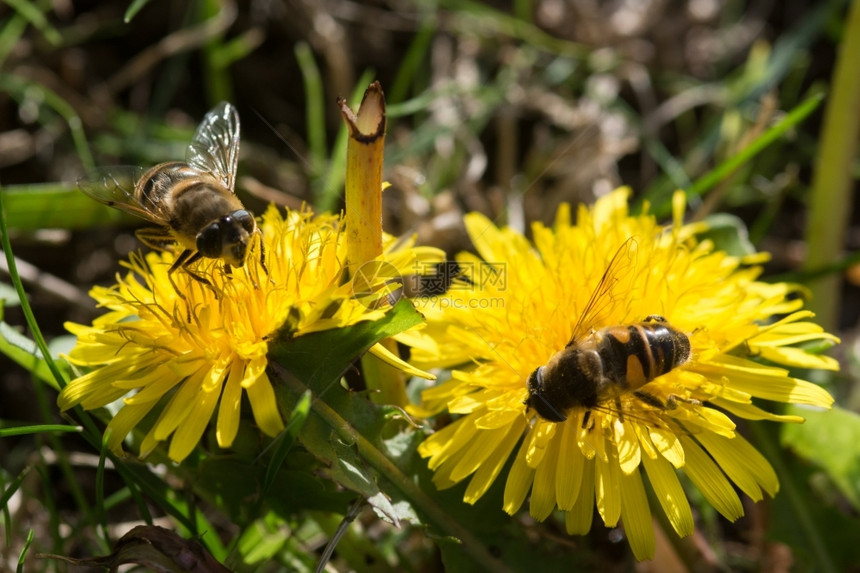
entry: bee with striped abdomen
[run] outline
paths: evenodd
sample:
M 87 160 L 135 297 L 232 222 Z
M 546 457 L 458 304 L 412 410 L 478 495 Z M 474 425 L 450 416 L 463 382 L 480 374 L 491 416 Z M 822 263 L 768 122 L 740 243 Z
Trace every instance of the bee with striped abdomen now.
M 102 203 L 142 218 L 158 226 L 157 228 L 140 229 L 136 234 L 142 243 L 163 251 L 170 242 L 177 242 L 182 249 L 169 270 L 169 274 L 181 268 L 198 281 L 209 284 L 207 279 L 191 270 L 188 266 L 203 257 L 224 260 L 226 270 L 244 265 L 251 239 L 259 232 L 254 215 L 244 207 L 234 192 L 239 148 L 240 123 L 238 113 L 231 104 L 222 102 L 205 116 L 186 152 L 186 160 L 163 163 L 148 169 L 140 167 L 113 167 L 100 170 L 98 177 L 80 181 L 79 186 L 84 193 Z
M 672 326 L 662 316 L 650 315 L 640 322 L 609 326 L 594 331 L 588 325 L 599 323 L 598 316 L 607 303 L 611 290 L 630 255 L 631 238 L 616 253 L 588 301 L 574 328 L 573 333 L 565 348 L 552 356 L 546 364 L 535 369 L 529 377 L 527 385 L 529 395 L 525 403 L 544 419 L 553 422 L 565 422 L 570 409 L 578 407 L 590 410 L 612 402 L 618 404 L 625 393 L 632 393 L 651 406 L 664 406 L 658 399 L 639 389 L 656 378 L 686 363 L 690 359 L 691 345 L 688 336 Z

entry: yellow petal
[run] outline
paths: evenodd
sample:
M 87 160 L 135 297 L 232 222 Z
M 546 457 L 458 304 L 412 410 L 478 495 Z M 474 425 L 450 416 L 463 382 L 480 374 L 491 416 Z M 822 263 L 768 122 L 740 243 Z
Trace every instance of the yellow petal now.
M 803 423 L 804 417 L 794 415 L 776 414 L 763 410 L 751 404 L 736 402 L 719 398 L 711 398 L 709 402 L 737 416 L 750 420 L 763 420 L 792 423 Z
M 524 445 L 521 445 L 510 471 L 505 485 L 503 508 L 508 514 L 512 515 L 518 511 L 525 499 L 531 487 L 535 471 L 526 463 L 527 449 Z
M 449 476 L 451 480 L 458 482 L 475 472 L 481 465 L 485 463 L 486 458 L 498 447 L 507 434 L 506 429 L 502 429 L 482 431 L 477 433 L 475 439 L 473 440 L 464 447 L 464 454 L 460 460 L 451 470 Z
M 622 473 L 620 477 L 620 488 L 622 501 L 621 506 L 621 516 L 626 534 L 635 558 L 640 561 L 653 558 L 655 550 L 655 540 L 652 520 L 647 498 L 638 467 L 628 475 Z
M 465 492 L 464 499 L 467 503 L 474 504 L 490 487 L 509 458 L 511 453 L 518 442 L 525 428 L 525 421 L 518 423 L 511 424 L 507 434 L 497 447 L 475 473 Z
M 398 356 L 388 350 L 382 345 L 378 343 L 369 348 L 369 352 L 391 366 L 409 375 L 429 380 L 435 380 L 436 376 L 413 366 L 404 361 Z
M 202 388 L 192 405 L 189 414 L 179 425 L 170 442 L 168 457 L 177 462 L 181 462 L 192 452 L 200 440 L 210 421 L 218 401 L 220 388 L 211 387 L 207 390 Z
M 153 438 L 158 441 L 165 441 L 186 418 L 190 413 L 194 403 L 200 395 L 202 383 L 208 372 L 208 366 L 204 364 L 191 376 L 180 384 L 179 390 L 174 395 L 167 406 L 162 412 L 152 431 Z
M 585 459 L 577 445 L 577 428 L 568 422 L 563 423 L 561 435 L 556 437 L 559 442 L 558 461 L 556 465 L 555 492 L 559 509 L 566 511 L 571 510 L 576 502 L 579 495 L 585 463 Z
M 122 455 L 123 451 L 122 445 L 125 438 L 133 429 L 150 411 L 154 403 L 135 406 L 124 406 L 114 417 L 109 423 L 106 429 L 109 433 L 107 444 L 110 449 L 115 453 Z
M 556 505 L 556 462 L 559 456 L 559 447 L 560 441 L 557 437 L 548 443 L 544 460 L 535 470 L 534 480 L 529 508 L 530 515 L 538 521 L 543 521 L 551 514 Z
M 819 369 L 837 371 L 840 366 L 837 360 L 828 356 L 816 354 L 812 354 L 800 348 L 788 347 L 768 347 L 756 346 L 758 353 L 762 359 L 781 364 L 790 365 L 798 368 L 811 369 Z
M 677 435 L 672 431 L 660 428 L 651 428 L 649 435 L 655 447 L 665 459 L 669 461 L 674 467 L 679 469 L 685 465 L 685 450 Z
M 270 381 L 265 371 L 266 357 L 251 361 L 246 370 L 242 385 L 246 390 L 255 420 L 259 427 L 266 435 L 275 436 L 284 429 L 283 419 L 278 409 L 278 404 Z
M 216 437 L 218 444 L 221 448 L 227 448 L 231 446 L 238 431 L 239 424 L 242 393 L 242 388 L 241 384 L 245 365 L 243 360 L 236 358 L 232 361 L 224 386 L 220 402 L 216 426 Z
M 479 417 L 475 421 L 475 426 L 480 429 L 485 430 L 491 430 L 504 427 L 508 427 L 519 419 L 523 418 L 521 413 L 511 409 L 493 410 Z
M 684 466 L 684 472 L 712 506 L 729 520 L 733 522 L 744 514 L 743 507 L 731 484 L 722 471 L 706 453 L 689 437 L 681 436 L 680 439 L 685 451 L 686 462 Z
M 641 459 L 641 451 L 639 445 L 639 441 L 631 425 L 627 422 L 623 422 L 619 419 L 614 421 L 614 428 L 615 432 L 614 439 L 618 453 L 618 459 L 621 471 L 626 475 L 631 474 L 639 466 Z
M 676 473 L 671 464 L 661 457 L 652 459 L 644 455 L 643 462 L 646 472 L 655 494 L 664 512 L 678 535 L 682 537 L 692 534 L 694 527 L 693 515 L 688 501 Z
M 419 454 L 423 457 L 432 457 L 428 464 L 431 470 L 435 470 L 453 455 L 458 452 L 473 439 L 477 432 L 471 416 L 460 419 L 432 435 L 419 446 Z
M 585 461 L 580 488 L 580 493 L 577 500 L 572 510 L 566 512 L 565 519 L 565 524 L 567 533 L 573 535 L 585 535 L 590 530 L 594 512 L 595 490 L 594 491 L 595 461 L 592 459 Z
M 739 435 L 732 439 L 705 432 L 695 436 L 731 480 L 735 482 L 742 491 L 755 501 L 760 501 L 762 497 L 760 485 L 771 497 L 775 495 L 779 488 L 777 476 L 769 463 L 752 445 Z
M 599 457 L 595 458 L 595 469 L 594 490 L 597 509 L 607 527 L 615 527 L 620 519 L 621 507 L 620 480 L 621 473 L 616 457 L 612 456 L 605 461 Z
M 535 468 L 541 463 L 549 443 L 552 439 L 557 429 L 557 424 L 538 419 L 533 429 L 529 434 L 525 442 L 527 454 L 526 460 L 530 468 Z

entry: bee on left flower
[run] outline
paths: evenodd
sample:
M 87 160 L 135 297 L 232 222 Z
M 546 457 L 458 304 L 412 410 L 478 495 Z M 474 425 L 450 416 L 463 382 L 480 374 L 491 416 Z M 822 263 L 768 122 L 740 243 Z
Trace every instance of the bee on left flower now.
M 206 114 L 187 149 L 185 162 L 177 161 L 163 163 L 150 168 L 124 166 L 99 169 L 94 177 L 80 180 L 77 185 L 85 194 L 107 205 L 137 216 L 159 227 L 139 229 L 135 234 L 145 245 L 163 251 L 174 241 L 183 249 L 169 269 L 169 275 L 181 268 L 197 281 L 211 286 L 210 281 L 190 268 L 191 264 L 203 257 L 223 260 L 228 273 L 231 267 L 243 267 L 253 235 L 260 235 L 254 215 L 245 208 L 234 192 L 240 137 L 240 120 L 235 107 L 223 101 Z M 263 265 L 262 241 L 260 241 L 261 261 Z

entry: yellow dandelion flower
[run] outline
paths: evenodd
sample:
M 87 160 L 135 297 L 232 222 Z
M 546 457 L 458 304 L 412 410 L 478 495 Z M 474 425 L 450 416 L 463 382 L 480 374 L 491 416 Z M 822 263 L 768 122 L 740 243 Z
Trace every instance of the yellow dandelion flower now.
M 422 392 L 422 403 L 411 410 L 427 417 L 447 409 L 456 421 L 426 438 L 418 450 L 428 461 L 438 488 L 448 488 L 468 478 L 464 501 L 474 504 L 488 489 L 513 455 L 504 493 L 504 510 L 513 515 L 529 496 L 529 514 L 541 521 L 557 509 L 564 512 L 567 532 L 582 535 L 590 529 L 594 508 L 607 526 L 623 524 L 636 559 L 652 558 L 655 544 L 651 515 L 643 481 L 646 475 L 663 511 L 679 536 L 693 531 L 693 515 L 676 470 L 680 469 L 722 515 L 735 521 L 744 511 L 732 484 L 756 501 L 779 490 L 776 475 L 766 459 L 736 431 L 731 417 L 799 423 L 800 417 L 774 414 L 759 407 L 757 399 L 829 408 L 833 398 L 817 385 L 790 376 L 784 366 L 837 369 L 835 360 L 810 354 L 795 345 L 810 341 L 837 341 L 811 321 L 791 285 L 757 282 L 763 256 L 733 257 L 694 237 L 703 225 L 683 225 L 684 197 L 676 194 L 674 224 L 664 229 L 648 213 L 634 217 L 628 213 L 628 191 L 621 189 L 599 200 L 592 208 L 580 208 L 574 225 L 566 205 L 559 210 L 553 229 L 536 223 L 532 243 L 512 229 L 498 228 L 481 214 L 468 214 L 465 224 L 479 256 L 464 254 L 457 259 L 468 278 L 469 289 L 452 287 L 443 297 L 422 300 L 427 328 L 408 337 L 413 346 L 413 363 L 420 368 L 453 368 L 450 380 Z M 582 334 L 571 342 L 575 328 Z
M 63 388 L 57 403 L 63 411 L 80 404 L 85 409 L 101 408 L 122 398 L 121 407 L 108 424 L 110 449 L 121 453 L 124 438 L 152 411 L 158 416 L 140 444 L 140 456 L 146 456 L 162 442 L 170 440 L 168 456 L 178 463 L 192 452 L 217 409 L 216 438 L 220 447 L 230 447 L 238 431 L 243 390 L 247 397 L 257 426 L 271 437 L 285 428 L 266 369 L 269 341 L 276 336 L 282 339 L 382 318 L 389 307 L 386 284 L 375 285 L 365 272 L 362 292 L 356 293 L 353 284 L 345 280 L 346 244 L 341 218 L 327 214 L 315 216 L 306 211 L 288 211 L 284 217 L 273 206 L 261 217 L 266 269 L 261 266 L 258 252 L 249 255 L 246 265 L 227 274 L 218 259 L 202 259 L 193 271 L 211 281 L 211 288 L 181 271 L 172 274 L 175 289 L 167 273 L 176 256 L 169 252 L 133 256 L 126 265 L 130 271 L 111 288 L 95 287 L 90 293 L 100 305 L 110 310 L 90 325 L 70 324 L 65 325 L 79 340 L 67 358 L 75 365 L 92 369 Z M 386 238 L 387 250 L 379 260 L 390 272 L 378 279 L 390 284 L 392 272 L 410 273 L 418 260 L 439 258 L 439 252 Z

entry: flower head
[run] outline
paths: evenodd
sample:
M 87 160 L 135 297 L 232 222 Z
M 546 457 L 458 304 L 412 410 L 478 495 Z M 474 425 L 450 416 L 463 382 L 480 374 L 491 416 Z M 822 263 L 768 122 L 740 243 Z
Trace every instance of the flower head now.
M 683 225 L 684 195 L 676 194 L 674 224 L 664 229 L 649 214 L 629 215 L 627 190 L 616 190 L 589 208 L 580 208 L 574 225 L 566 205 L 559 210 L 553 229 L 536 223 L 532 242 L 511 229 L 499 228 L 480 214 L 467 215 L 466 225 L 479 256 L 464 254 L 457 259 L 470 278 L 468 289 L 452 288 L 442 299 L 426 300 L 422 310 L 429 322 L 419 337 L 412 335 L 414 364 L 422 368 L 453 368 L 450 380 L 424 391 L 413 413 L 428 416 L 447 410 L 456 421 L 426 438 L 418 452 L 429 460 L 437 487 L 446 488 L 468 478 L 464 501 L 474 503 L 485 493 L 513 454 L 504 494 L 504 510 L 513 515 L 530 495 L 529 514 L 542 521 L 556 509 L 564 511 L 568 533 L 581 535 L 590 529 L 594 506 L 607 527 L 622 521 L 636 558 L 652 557 L 655 537 L 643 481 L 643 468 L 664 512 L 679 536 L 691 533 L 694 519 L 676 470 L 680 468 L 713 506 L 732 521 L 744 513 L 732 482 L 755 501 L 778 490 L 777 476 L 763 456 L 737 432 L 731 417 L 798 423 L 799 417 L 771 413 L 759 407 L 756 399 L 829 407 L 833 398 L 818 386 L 792 377 L 778 365 L 835 369 L 836 361 L 802 351 L 799 342 L 836 339 L 811 322 L 790 285 L 757 282 L 763 256 L 733 257 L 696 238 L 703 225 Z M 688 355 L 676 355 L 645 331 L 661 323 L 659 316 L 689 343 Z M 540 369 L 542 383 L 555 389 L 540 395 L 528 379 L 548 362 L 556 366 Z M 559 416 L 539 415 L 535 400 L 547 398 Z M 575 347 L 584 349 L 577 361 L 558 362 Z M 591 401 L 583 387 L 595 384 L 597 401 Z
M 362 290 L 358 294 L 345 275 L 346 245 L 341 219 L 328 214 L 314 216 L 306 211 L 288 211 L 284 217 L 272 206 L 261 219 L 266 267 L 260 265 L 259 249 L 250 254 L 245 266 L 227 273 L 217 259 L 202 259 L 193 271 L 210 282 L 208 286 L 181 270 L 167 275 L 176 254 L 169 252 L 134 255 L 126 265 L 130 271 L 109 288 L 95 287 L 90 293 L 108 312 L 95 320 L 91 326 L 67 323 L 67 329 L 79 338 L 68 358 L 73 364 L 93 369 L 70 383 L 60 393 L 58 402 L 63 411 L 80 404 L 86 409 L 100 408 L 123 398 L 120 409 L 108 424 L 110 448 L 121 452 L 123 439 L 151 412 L 158 416 L 140 444 L 140 456 L 147 456 L 160 442 L 170 440 L 168 456 L 181 462 L 195 447 L 217 409 L 216 438 L 220 447 L 230 447 L 238 431 L 243 390 L 247 397 L 256 423 L 266 435 L 274 436 L 285 427 L 266 371 L 268 344 L 273 337 L 292 337 L 381 318 L 386 312 L 391 271 L 373 284 L 374 277 L 364 272 Z M 379 264 L 405 273 L 411 270 L 416 260 L 435 253 L 390 239 Z

